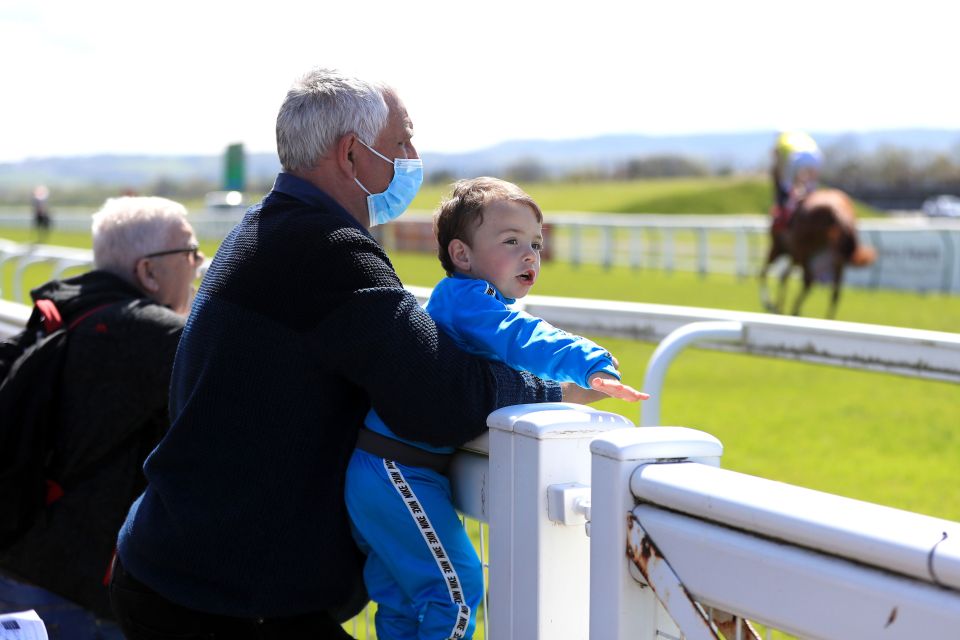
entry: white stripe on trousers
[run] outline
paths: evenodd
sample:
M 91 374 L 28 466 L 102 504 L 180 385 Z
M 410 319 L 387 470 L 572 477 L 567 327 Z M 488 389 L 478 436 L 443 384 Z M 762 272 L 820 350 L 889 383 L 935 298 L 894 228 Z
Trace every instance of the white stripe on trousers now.
M 405 479 L 402 473 L 392 460 L 383 459 L 384 468 L 394 487 L 402 498 L 431 552 L 444 579 L 452 602 L 460 607 L 456 622 L 449 638 L 463 638 L 467 628 L 471 614 L 470 607 L 465 603 L 459 578 L 453 565 L 449 559 L 438 536 L 411 487 Z

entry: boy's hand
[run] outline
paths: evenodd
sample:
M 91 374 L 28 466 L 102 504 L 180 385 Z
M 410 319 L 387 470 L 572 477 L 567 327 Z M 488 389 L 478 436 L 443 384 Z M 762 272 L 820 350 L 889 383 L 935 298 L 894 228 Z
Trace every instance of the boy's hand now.
M 596 373 L 590 377 L 589 382 L 592 389 L 611 397 L 631 402 L 635 402 L 648 399 L 649 395 L 624 384 L 619 380 L 609 374 L 603 373 Z
M 608 397 L 607 395 L 592 389 L 586 389 L 574 383 L 569 382 L 565 382 L 561 384 L 563 402 L 585 405 L 602 400 Z

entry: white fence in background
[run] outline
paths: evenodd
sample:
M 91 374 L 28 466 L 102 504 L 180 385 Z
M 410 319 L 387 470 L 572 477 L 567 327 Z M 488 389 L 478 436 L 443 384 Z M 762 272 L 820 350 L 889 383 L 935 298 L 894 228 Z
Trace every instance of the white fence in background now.
M 765 259 L 768 251 L 769 218 L 759 215 L 717 216 L 706 215 L 588 214 L 559 213 L 553 216 L 548 212 L 547 244 L 554 259 L 579 264 L 598 264 L 607 267 L 620 266 L 638 269 L 728 274 L 743 278 L 756 276 Z M 960 221 L 917 217 L 900 217 L 887 219 L 867 219 L 857 222 L 864 243 L 877 248 L 878 260 L 870 267 L 846 270 L 844 280 L 847 285 L 870 288 L 885 288 L 929 292 L 960 293 Z M 383 242 L 388 247 L 404 224 L 424 223 L 428 218 L 414 214 L 382 228 Z
M 744 278 L 757 274 L 768 250 L 768 218 L 760 215 L 717 216 L 707 215 L 607 214 L 578 214 L 570 212 L 548 212 L 548 246 L 554 259 L 575 263 L 657 270 L 731 274 Z M 870 267 L 846 270 L 844 283 L 858 287 L 902 289 L 924 292 L 960 293 L 960 221 L 919 217 L 899 217 L 887 219 L 865 219 L 857 223 L 864 241 L 878 250 L 878 260 Z M 201 239 L 221 240 L 242 216 L 242 211 L 226 209 L 220 212 L 191 215 L 191 222 Z M 397 240 L 411 226 L 427 227 L 423 233 L 429 246 L 432 236 L 427 213 L 411 211 L 396 222 L 374 229 L 386 247 L 399 246 Z M 89 232 L 90 217 L 82 215 L 56 217 L 56 228 Z M 0 216 L 0 226 L 28 228 L 31 217 L 26 213 Z
M 634 428 L 626 418 L 576 405 L 559 403 L 508 407 L 490 414 L 490 433 L 456 454 L 451 472 L 458 509 L 490 525 L 488 639 L 530 639 L 713 638 L 756 637 L 745 619 L 809 638 L 956 638 L 960 621 L 960 524 L 855 501 L 717 469 L 723 447 L 712 435 L 677 427 Z M 661 342 L 647 370 L 651 385 L 680 349 L 705 337 L 703 346 L 950 381 L 960 383 L 960 335 L 956 334 L 701 309 L 530 296 L 525 302 L 529 310 L 571 330 Z M 0 301 L 0 331 L 22 328 L 30 309 L 24 305 Z M 659 424 L 644 411 L 644 423 Z M 413 289 L 422 300 L 429 290 Z

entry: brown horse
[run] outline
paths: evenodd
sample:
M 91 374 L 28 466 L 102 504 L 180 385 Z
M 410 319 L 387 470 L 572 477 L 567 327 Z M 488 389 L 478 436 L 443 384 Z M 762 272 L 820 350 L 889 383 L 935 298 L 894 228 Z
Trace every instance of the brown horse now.
M 827 314 L 828 318 L 834 318 L 839 298 L 845 266 L 865 266 L 874 262 L 877 253 L 874 249 L 860 244 L 857 234 L 853 204 L 844 192 L 834 189 L 826 189 L 813 192 L 801 201 L 784 231 L 771 229 L 771 248 L 767 259 L 759 275 L 761 299 L 766 310 L 781 314 L 785 302 L 786 282 L 794 267 L 798 265 L 802 268 L 803 286 L 793 305 L 792 314 L 799 315 L 801 306 L 815 279 L 819 277 L 829 278 L 832 282 L 832 295 Z M 788 255 L 791 261 L 781 275 L 776 304 L 770 302 L 767 286 L 767 273 L 772 263 L 782 255 Z

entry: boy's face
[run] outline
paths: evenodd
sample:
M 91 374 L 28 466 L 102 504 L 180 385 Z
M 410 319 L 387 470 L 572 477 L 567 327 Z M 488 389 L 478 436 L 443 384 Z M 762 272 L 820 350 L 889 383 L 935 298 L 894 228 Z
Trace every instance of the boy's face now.
M 522 298 L 530 291 L 540 273 L 540 252 L 543 244 L 542 229 L 533 210 L 525 204 L 504 200 L 491 203 L 484 208 L 482 222 L 474 231 L 470 245 L 462 244 L 462 259 L 458 265 L 461 271 L 467 275 L 490 282 L 504 295 L 511 298 Z

